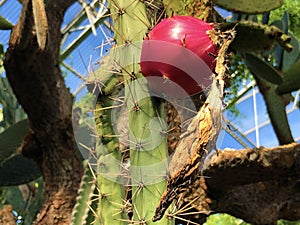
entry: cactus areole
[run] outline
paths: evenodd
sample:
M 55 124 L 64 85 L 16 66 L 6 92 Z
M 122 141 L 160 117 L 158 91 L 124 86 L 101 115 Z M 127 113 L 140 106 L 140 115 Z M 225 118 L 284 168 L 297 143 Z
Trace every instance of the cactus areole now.
M 189 16 L 173 16 L 162 21 L 151 30 L 143 42 L 140 65 L 142 73 L 148 80 L 149 86 L 152 91 L 174 97 L 182 97 L 197 94 L 210 85 L 212 80 L 211 77 L 215 64 L 215 59 L 214 55 L 218 53 L 217 49 L 208 35 L 208 31 L 213 30 L 213 25 L 193 17 Z

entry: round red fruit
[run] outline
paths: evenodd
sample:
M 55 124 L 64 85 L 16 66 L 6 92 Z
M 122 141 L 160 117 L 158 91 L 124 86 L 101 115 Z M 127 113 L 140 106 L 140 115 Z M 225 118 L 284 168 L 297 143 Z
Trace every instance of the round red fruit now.
M 213 29 L 213 25 L 193 17 L 189 16 L 173 16 L 162 21 L 151 30 L 143 42 L 140 65 L 142 73 L 148 80 L 149 85 L 152 91 L 174 97 L 182 97 L 187 95 L 193 95 L 200 92 L 211 84 L 211 79 L 212 71 L 215 66 L 215 59 L 214 55 L 217 55 L 218 51 L 207 33 Z

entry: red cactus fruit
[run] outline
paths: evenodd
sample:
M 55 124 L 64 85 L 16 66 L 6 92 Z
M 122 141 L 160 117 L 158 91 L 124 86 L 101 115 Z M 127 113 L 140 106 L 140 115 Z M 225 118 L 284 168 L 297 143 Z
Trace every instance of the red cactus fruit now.
M 211 82 L 212 69 L 215 67 L 215 56 L 218 52 L 207 32 L 213 29 L 213 25 L 207 23 L 191 16 L 173 16 L 162 21 L 151 30 L 143 42 L 140 66 L 142 74 L 147 77 L 150 88 L 154 91 L 160 94 L 164 94 L 175 97 L 191 95 L 201 92 L 204 87 L 208 87 Z

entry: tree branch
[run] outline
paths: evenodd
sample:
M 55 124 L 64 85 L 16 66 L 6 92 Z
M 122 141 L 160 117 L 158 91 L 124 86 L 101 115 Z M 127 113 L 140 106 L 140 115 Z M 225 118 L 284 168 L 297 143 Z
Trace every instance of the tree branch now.
M 19 102 L 22 106 L 27 114 L 30 121 L 31 132 L 27 137 L 26 142 L 30 138 L 38 148 L 28 149 L 23 153 L 27 156 L 36 160 L 40 167 L 44 178 L 44 182 L 46 198 L 42 209 L 34 224 L 70 224 L 72 210 L 76 200 L 77 192 L 83 171 L 81 161 L 77 150 L 73 132 L 71 119 L 72 109 L 72 97 L 65 85 L 59 66 L 59 55 L 61 36 L 60 29 L 64 14 L 67 9 L 75 0 L 69 0 L 63 1 L 55 0 L 49 1 L 45 8 L 47 17 L 47 31 L 45 48 L 40 49 L 37 41 L 36 28 L 34 23 L 31 0 L 23 0 L 23 8 L 18 23 L 13 29 L 11 34 L 8 51 L 6 52 L 4 65 L 6 70 L 6 75 Z
M 291 144 L 274 148 L 266 148 L 262 147 L 254 149 L 249 149 L 237 151 L 220 151 L 218 156 L 215 154 L 211 155 L 205 162 L 203 170 L 203 177 L 199 178 L 194 182 L 191 182 L 191 186 L 185 192 L 183 204 L 186 205 L 191 202 L 194 209 L 197 213 L 193 220 L 199 223 L 203 223 L 209 214 L 218 213 L 227 213 L 242 219 L 253 224 L 277 224 L 277 219 L 300 220 L 300 190 L 299 186 L 300 170 L 300 144 Z
M 0 211 L 0 224 L 13 225 L 17 224 L 16 223 L 16 220 L 13 213 L 13 209 L 11 205 L 8 205 L 6 206 L 2 209 Z

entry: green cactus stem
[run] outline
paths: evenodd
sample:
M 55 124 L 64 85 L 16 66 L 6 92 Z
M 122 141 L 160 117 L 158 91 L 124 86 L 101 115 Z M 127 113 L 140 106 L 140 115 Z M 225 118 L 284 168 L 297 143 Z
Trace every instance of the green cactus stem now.
M 278 86 L 276 90 L 278 94 L 285 94 L 290 93 L 299 89 L 300 89 L 300 60 L 298 60 L 298 61 L 294 63 L 286 73 L 284 77 L 283 78 L 283 82 L 282 84 Z
M 238 12 L 248 14 L 258 14 L 270 11 L 279 7 L 283 4 L 283 0 L 267 0 L 263 1 L 259 0 L 250 0 L 252 1 L 246 0 L 238 0 L 240 1 L 232 0 L 214 0 L 215 4 L 223 8 L 234 12 Z
M 97 168 L 97 182 L 96 182 L 99 195 L 98 199 L 99 199 L 95 220 L 95 224 L 108 225 L 112 224 L 117 225 L 123 224 L 126 217 L 124 209 L 125 189 L 123 185 L 121 171 L 121 155 L 119 148 L 118 140 L 114 133 L 111 121 L 111 109 L 112 101 L 109 95 L 106 96 L 104 92 L 98 97 L 95 112 L 97 136 L 99 137 L 96 144 Z
M 249 21 L 244 21 L 242 22 L 223 23 L 219 26 L 223 31 L 231 29 L 235 27 L 237 34 L 235 39 L 232 43 L 231 47 L 234 51 L 243 52 L 255 52 L 264 51 L 269 49 L 273 47 L 274 43 L 276 42 L 283 48 L 290 53 L 293 47 L 289 42 L 291 41 L 291 37 L 285 34 L 278 28 L 274 26 L 270 26 Z
M 72 225 L 86 225 L 88 221 L 87 219 L 89 214 L 90 208 L 91 203 L 92 205 L 92 199 L 95 187 L 95 180 L 92 173 L 91 169 L 88 165 L 87 161 L 83 162 L 85 169 L 85 170 L 78 193 L 78 198 L 77 196 L 76 204 L 73 211 L 72 218 Z
M 247 53 L 244 57 L 245 59 L 246 64 L 250 70 L 254 75 L 262 78 L 271 83 L 276 84 L 281 84 L 283 79 L 282 80 L 282 76 L 268 63 L 257 56 L 256 55 Z
M 276 93 L 276 89 L 277 85 L 272 84 L 256 76 L 254 76 L 259 89 L 263 96 L 265 100 L 268 113 L 269 116 L 280 145 L 290 144 L 290 143 L 294 142 L 289 124 L 287 118 L 286 110 L 286 106 L 290 101 L 292 96 L 288 95 L 279 95 Z
M 164 190 L 166 183 L 165 179 L 167 174 L 167 150 L 166 139 L 163 131 L 165 122 L 161 122 L 164 118 L 159 101 L 151 97 L 148 90 L 145 78 L 141 75 L 138 61 L 141 55 L 135 55 L 130 52 L 124 56 L 132 60 L 130 65 L 121 63 L 125 82 L 125 102 L 128 113 L 128 124 L 130 156 L 130 169 L 132 190 L 132 208 L 133 216 L 130 221 L 135 224 L 153 224 L 152 219 L 154 214 L 154 210 L 160 199 L 160 195 Z M 142 1 L 134 0 L 113 0 L 109 1 L 110 10 L 114 23 L 114 30 L 117 47 L 122 46 L 129 49 L 143 40 L 150 26 L 147 18 L 145 5 Z M 175 221 L 164 218 L 156 224 L 167 225 Z M 117 61 L 121 58 L 115 58 Z
M 213 0 L 178 0 L 177 1 L 163 0 L 166 9 L 166 13 L 168 16 L 177 15 L 188 15 L 199 18 L 200 19 L 206 22 L 223 22 L 224 19 L 220 16 L 218 12 L 214 9 L 213 5 Z

